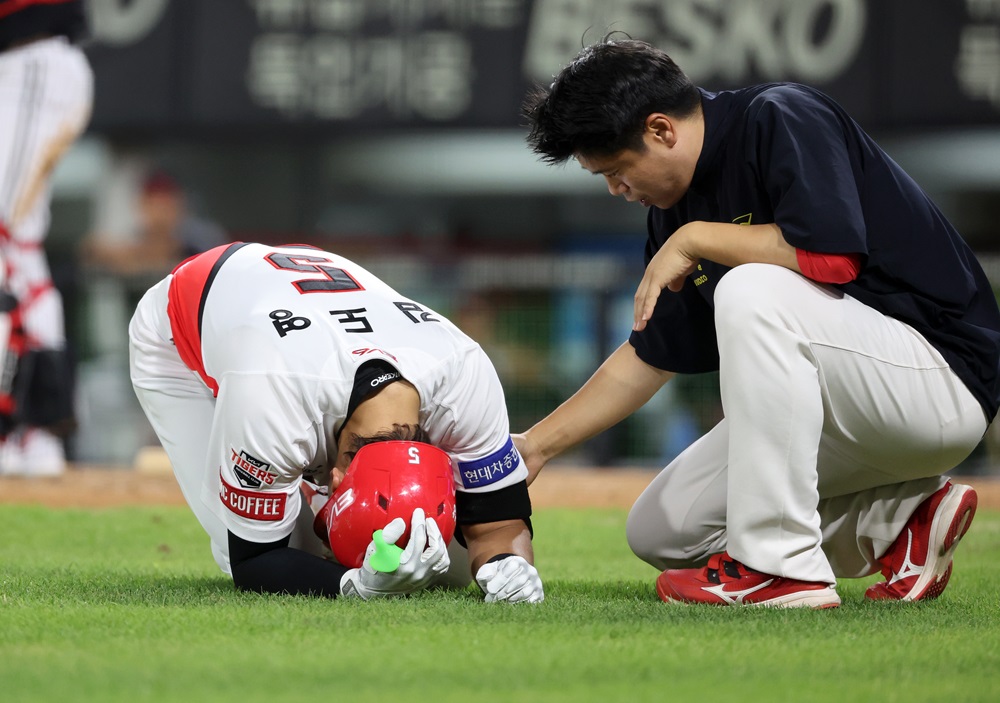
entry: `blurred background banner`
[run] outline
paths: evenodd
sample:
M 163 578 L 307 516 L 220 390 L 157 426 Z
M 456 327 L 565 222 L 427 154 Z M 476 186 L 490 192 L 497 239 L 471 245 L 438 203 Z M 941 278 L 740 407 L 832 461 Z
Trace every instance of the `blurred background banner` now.
M 714 88 L 768 81 L 796 81 L 815 85 L 836 96 L 859 121 L 871 127 L 907 128 L 994 124 L 1000 116 L 1000 34 L 997 29 L 998 4 L 990 0 L 915 2 L 911 0 L 297 0 L 94 0 L 92 6 L 93 42 L 89 52 L 98 79 L 94 129 L 107 133 L 156 131 L 165 134 L 245 129 L 265 134 L 284 133 L 289 126 L 375 131 L 390 128 L 505 128 L 519 125 L 518 107 L 529 85 L 544 83 L 582 47 L 609 30 L 619 30 L 668 50 L 696 82 Z
M 528 151 L 520 108 L 527 90 L 547 83 L 581 48 L 615 29 L 665 48 L 697 83 L 713 90 L 775 80 L 812 84 L 836 98 L 924 188 L 975 249 L 995 283 L 1000 277 L 1000 0 L 292 0 L 88 0 L 89 37 L 83 45 L 95 73 L 95 105 L 89 130 L 60 164 L 53 182 L 53 218 L 46 247 L 56 283 L 66 299 L 67 333 L 77 360 L 78 431 L 68 444 L 75 461 L 129 466 L 142 446 L 156 441 L 136 403 L 128 381 L 126 327 L 139 296 L 185 255 L 224 240 L 312 243 L 354 259 L 401 291 L 451 318 L 482 344 L 501 372 L 514 431 L 526 429 L 575 391 L 630 331 L 632 298 L 642 271 L 646 211 L 609 196 L 605 184 L 571 162 L 561 168 L 543 165 Z M 586 465 L 661 467 L 720 418 L 717 379 L 711 374 L 671 382 L 643 410 L 564 460 Z M 964 470 L 994 470 L 993 431 Z

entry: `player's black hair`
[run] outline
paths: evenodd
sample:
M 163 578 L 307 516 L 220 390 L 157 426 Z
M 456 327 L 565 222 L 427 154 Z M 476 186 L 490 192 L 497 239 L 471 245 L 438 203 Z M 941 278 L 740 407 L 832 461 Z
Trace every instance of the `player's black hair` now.
M 659 112 L 684 119 L 694 113 L 700 104 L 700 94 L 697 88 L 666 53 L 644 42 L 627 38 L 614 38 L 618 31 L 604 36 L 599 42 L 584 48 L 572 62 L 562 69 L 548 89 L 538 86 L 529 93 L 522 107 L 522 114 L 528 120 L 530 131 L 526 139 L 532 149 L 543 161 L 554 164 L 562 163 L 576 154 L 608 156 L 628 148 L 641 150 L 643 125 L 648 114 Z
M 431 443 L 428 433 L 418 424 L 394 424 L 392 429 L 387 429 L 372 435 L 365 436 L 353 435 L 350 441 L 350 448 L 344 455 L 351 461 L 359 450 L 366 445 L 378 442 L 395 440 Z

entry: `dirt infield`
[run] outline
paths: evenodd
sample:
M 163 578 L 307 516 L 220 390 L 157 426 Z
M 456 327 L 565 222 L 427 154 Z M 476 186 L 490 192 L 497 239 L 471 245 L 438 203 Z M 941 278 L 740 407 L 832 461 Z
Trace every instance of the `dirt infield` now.
M 109 467 L 91 467 L 75 466 L 60 477 L 44 478 L 0 477 L 0 504 L 38 504 L 53 507 L 110 507 L 128 505 L 184 505 L 183 497 L 172 474 L 161 466 L 151 470 Z M 554 466 L 545 470 L 530 488 L 534 507 L 629 507 L 656 474 L 652 470 L 617 468 L 567 468 Z M 1000 509 L 1000 478 L 975 478 L 956 479 L 974 486 L 978 492 L 980 508 Z
M 127 468 L 99 467 L 73 467 L 62 476 L 40 478 L 0 477 L 0 504 L 39 504 L 54 507 L 111 507 L 125 505 L 184 505 L 184 499 L 172 474 L 162 470 L 144 471 Z M 545 471 L 531 487 L 532 502 L 537 507 L 560 506 L 628 507 L 655 475 L 653 471 L 630 469 L 553 468 Z

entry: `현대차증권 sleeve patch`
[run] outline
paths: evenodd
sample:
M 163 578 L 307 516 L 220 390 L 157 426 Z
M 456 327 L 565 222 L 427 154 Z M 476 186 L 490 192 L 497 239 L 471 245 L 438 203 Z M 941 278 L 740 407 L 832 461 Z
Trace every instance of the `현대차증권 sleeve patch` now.
M 458 466 L 463 486 L 467 489 L 473 489 L 488 486 L 501 481 L 516 471 L 521 464 L 521 459 L 512 439 L 508 437 L 507 441 L 501 448 L 485 457 L 476 460 L 465 462 L 459 462 Z

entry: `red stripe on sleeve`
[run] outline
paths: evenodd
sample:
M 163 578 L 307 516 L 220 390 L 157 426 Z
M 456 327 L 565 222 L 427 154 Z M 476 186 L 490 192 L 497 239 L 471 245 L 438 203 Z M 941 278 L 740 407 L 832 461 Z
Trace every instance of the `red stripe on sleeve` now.
M 861 264 L 861 255 L 856 253 L 844 254 L 816 253 L 796 248 L 796 256 L 799 267 L 803 275 L 817 282 L 842 284 L 855 280 L 860 272 Z
M 224 255 L 231 245 L 225 244 L 189 258 L 174 269 L 168 293 L 168 316 L 174 343 L 180 357 L 187 367 L 196 372 L 213 392 L 213 396 L 218 394 L 218 383 L 205 370 L 202 356 L 199 314 L 204 293 L 215 264 Z

